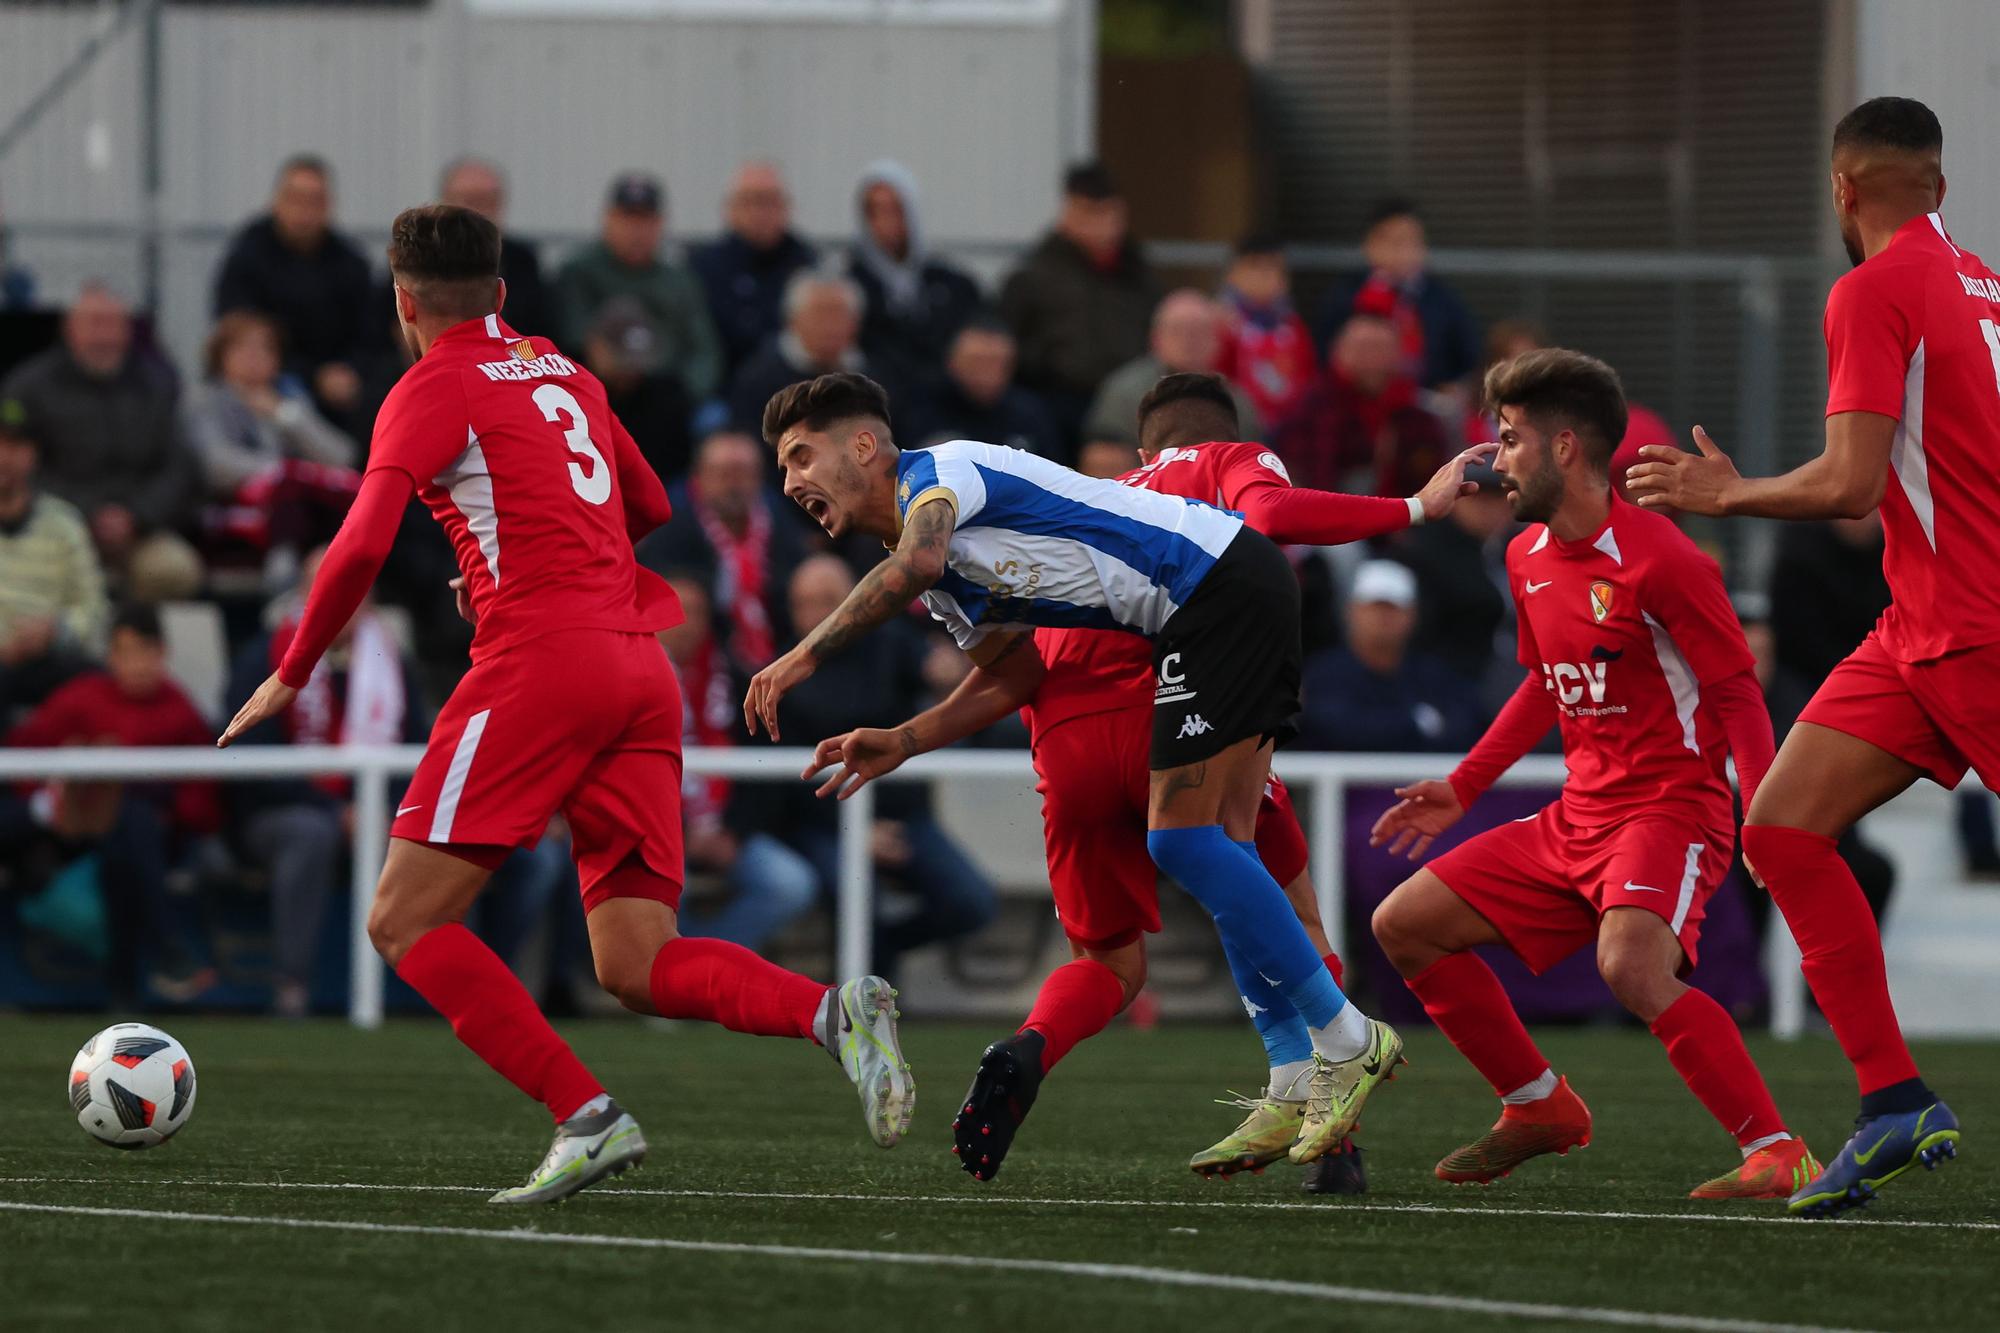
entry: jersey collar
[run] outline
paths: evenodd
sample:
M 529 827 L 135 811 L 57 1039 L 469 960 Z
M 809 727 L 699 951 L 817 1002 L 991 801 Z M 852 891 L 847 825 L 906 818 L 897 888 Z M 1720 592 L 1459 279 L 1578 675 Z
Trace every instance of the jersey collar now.
M 1552 530 L 1545 525 L 1542 536 L 1532 549 L 1539 550 L 1546 546 L 1553 546 L 1559 555 L 1570 558 L 1581 557 L 1593 551 L 1609 557 L 1616 564 L 1622 567 L 1623 559 L 1615 534 L 1615 527 L 1628 505 L 1613 489 L 1606 521 L 1589 537 L 1569 542 L 1555 537 Z
M 439 334 L 432 345 L 492 339 L 503 342 L 519 341 L 522 336 L 511 328 L 496 312 L 451 326 Z

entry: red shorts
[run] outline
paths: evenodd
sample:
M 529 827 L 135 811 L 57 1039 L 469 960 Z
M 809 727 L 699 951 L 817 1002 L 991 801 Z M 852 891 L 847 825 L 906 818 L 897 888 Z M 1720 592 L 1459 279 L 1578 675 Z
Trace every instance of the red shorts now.
M 571 629 L 535 638 L 475 663 L 442 709 L 392 826 L 391 835 L 439 847 L 483 864 L 495 864 L 507 849 L 533 846 L 558 810 L 568 822 L 586 910 L 610 895 L 600 887 L 605 875 L 637 855 L 654 875 L 620 877 L 631 893 L 635 878 L 651 888 L 645 893 L 677 909 L 684 877 L 681 819 L 682 703 L 678 682 L 663 648 L 651 634 Z
M 1096 949 L 1117 949 L 1161 928 L 1157 889 L 1159 874 L 1146 845 L 1153 706 L 1149 701 L 1128 708 L 1070 718 L 1039 734 L 1033 752 L 1043 810 L 1048 867 L 1057 914 L 1067 936 L 1077 944 Z M 1307 846 L 1287 791 L 1274 775 L 1267 785 L 1256 831 L 1259 854 L 1279 884 L 1288 885 L 1308 864 Z
M 1571 824 L 1558 800 L 1534 816 L 1486 831 L 1437 858 L 1428 868 L 1495 927 L 1508 947 L 1538 975 L 1595 940 L 1601 915 L 1611 907 L 1640 907 L 1665 919 L 1680 941 L 1688 968 L 1693 968 L 1704 907 L 1728 871 L 1735 837 L 1730 822 L 1709 823 L 1687 813 L 1657 813 L 1597 826 Z
M 2000 790 L 2000 644 L 1972 648 L 1918 664 L 1905 663 L 1891 657 L 1873 632 L 1830 673 L 1797 719 L 1854 736 L 1920 768 L 1942 786 L 1952 789 L 1971 768 L 1989 788 Z

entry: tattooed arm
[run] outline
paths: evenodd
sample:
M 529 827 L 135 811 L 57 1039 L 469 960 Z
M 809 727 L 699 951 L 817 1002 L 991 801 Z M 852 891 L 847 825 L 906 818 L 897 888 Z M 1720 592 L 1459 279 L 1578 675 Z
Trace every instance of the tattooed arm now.
M 755 675 L 743 701 L 746 727 L 753 736 L 761 726 L 773 741 L 780 739 L 776 708 L 785 694 L 811 676 L 817 665 L 905 610 L 911 602 L 936 583 L 945 570 L 948 545 L 956 524 L 956 507 L 948 492 L 941 492 L 908 512 L 900 539 L 890 555 L 865 574 L 837 609 L 802 639 L 800 644 Z

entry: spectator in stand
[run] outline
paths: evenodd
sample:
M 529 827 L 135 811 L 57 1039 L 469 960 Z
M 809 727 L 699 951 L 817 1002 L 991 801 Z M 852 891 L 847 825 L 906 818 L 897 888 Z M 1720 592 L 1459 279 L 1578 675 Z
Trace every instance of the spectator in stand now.
M 1247 395 L 1263 423 L 1276 423 L 1293 414 L 1319 374 L 1320 357 L 1312 335 L 1292 304 L 1289 273 L 1282 245 L 1275 237 L 1257 234 L 1238 241 L 1219 298 L 1225 314 L 1216 369 Z
M 1478 738 L 1484 720 L 1469 682 L 1435 658 L 1410 647 L 1418 620 L 1417 579 L 1405 565 L 1379 558 L 1358 566 L 1347 604 L 1347 644 L 1315 655 L 1306 662 L 1302 683 L 1304 703 L 1300 740 L 1301 747 L 1352 752 L 1463 752 Z
M 502 229 L 500 274 L 506 286 L 504 315 L 509 325 L 522 333 L 552 337 L 560 336 L 536 245 L 506 232 L 505 223 L 507 183 L 499 167 L 486 159 L 468 156 L 452 161 L 441 174 L 438 201 L 468 208 L 488 218 Z
M 725 876 L 731 897 L 714 911 L 683 910 L 682 931 L 688 935 L 723 939 L 757 951 L 818 900 L 818 875 L 809 861 L 768 832 L 744 826 L 742 803 L 733 800 L 730 779 L 689 773 L 683 779 L 683 810 L 688 868 Z M 681 683 L 684 712 L 683 740 L 689 745 L 734 746 L 742 737 L 741 714 L 742 686 L 713 631 L 713 618 L 705 584 L 690 571 L 671 571 L 665 575 L 679 597 L 684 616 L 680 624 L 659 634 Z
M 129 599 L 150 602 L 191 597 L 203 579 L 200 559 L 179 532 L 191 527 L 199 485 L 198 464 L 182 433 L 172 372 L 133 353 L 132 319 L 125 304 L 104 285 L 86 284 L 64 317 L 61 343 L 20 365 L 0 388 L 0 397 L 13 405 L 4 409 L 29 430 L 41 445 L 40 477 L 47 491 L 73 504 L 85 515 L 105 568 Z
M 1010 329 L 996 315 L 980 314 L 968 319 L 952 339 L 941 386 L 934 394 L 919 398 L 908 411 L 910 440 L 920 445 L 945 439 L 969 439 L 1012 447 L 1053 459 L 1065 456 L 1057 430 L 1037 398 L 1014 383 L 1016 344 Z
M 210 526 L 266 555 L 266 572 L 274 587 L 289 587 L 304 551 L 332 539 L 359 485 L 358 451 L 352 439 L 321 417 L 302 388 L 281 376 L 280 333 L 271 318 L 247 310 L 223 315 L 210 335 L 205 352 L 206 379 L 190 390 L 182 406 L 186 433 L 201 462 L 210 497 L 219 503 L 219 516 Z
M 266 875 L 270 891 L 275 972 L 273 1006 L 278 1016 L 305 1017 L 326 902 L 341 877 L 352 826 L 354 793 L 348 777 L 327 776 L 229 784 L 230 820 L 239 855 Z M 422 740 L 427 730 L 412 664 L 405 661 L 390 629 L 366 601 L 335 640 L 290 707 L 241 737 L 241 745 L 385 745 Z M 303 591 L 310 587 L 324 553 L 322 546 L 309 551 L 298 573 L 297 587 L 279 602 L 275 627 L 245 646 L 232 666 L 227 707 L 238 708 L 271 673 L 291 642 L 303 610 Z
M 859 342 L 871 360 L 891 368 L 905 385 L 928 393 L 943 380 L 945 357 L 954 337 L 978 308 L 981 293 L 970 276 L 930 254 L 921 228 L 915 180 L 902 164 L 884 158 L 865 168 L 857 188 L 858 235 L 849 256 L 848 273 L 863 291 L 865 307 Z
M 750 361 L 785 324 L 788 287 L 795 274 L 816 264 L 815 251 L 790 230 L 791 198 L 774 163 L 753 160 L 740 166 L 724 198 L 724 234 L 693 252 L 690 263 L 705 291 L 710 312 L 721 337 L 728 372 L 733 374 Z
M 41 493 L 35 482 L 37 446 L 23 425 L 0 412 L 0 730 L 11 724 L 18 709 L 38 704 L 59 686 L 88 667 L 101 650 L 107 611 L 102 575 L 84 521 L 75 508 L 59 498 Z
M 620 296 L 606 302 L 581 347 L 582 360 L 603 384 L 610 409 L 631 435 L 645 460 L 663 480 L 671 482 L 687 475 L 693 441 L 690 426 L 694 406 L 679 378 L 666 366 L 658 333 L 645 311 L 633 298 Z
M 1425 389 L 1447 389 L 1462 385 L 1478 366 L 1481 349 L 1477 323 L 1458 294 L 1429 273 L 1426 229 L 1413 203 L 1403 198 L 1379 202 L 1368 216 L 1362 246 L 1368 270 L 1333 287 L 1326 300 L 1318 328 L 1321 345 L 1329 345 L 1355 311 L 1364 310 L 1386 315 L 1395 327 L 1403 370 Z
M 1184 287 L 1169 294 L 1159 303 L 1152 316 L 1148 353 L 1117 368 L 1101 384 L 1083 423 L 1084 438 L 1095 441 L 1115 440 L 1137 443 L 1137 415 L 1140 401 L 1164 375 L 1182 373 L 1213 373 L 1218 369 L 1224 314 L 1220 305 L 1199 290 Z M 1242 439 L 1262 440 L 1265 427 L 1248 392 L 1232 383 L 1229 390 L 1235 400 Z
M 268 213 L 247 223 L 233 239 L 216 278 L 213 313 L 218 317 L 240 309 L 260 312 L 274 318 L 282 333 L 287 371 L 300 377 L 326 415 L 346 425 L 361 405 L 362 383 L 359 369 L 368 344 L 378 336 L 368 261 L 352 241 L 332 229 L 333 189 L 331 169 L 321 157 L 303 153 L 286 160 L 279 169 Z
M 915 913 L 894 921 L 879 913 L 874 935 L 875 967 L 893 977 L 904 952 L 976 932 L 993 918 L 998 906 L 992 883 L 947 834 L 931 813 L 930 793 L 924 785 L 904 783 L 879 787 L 870 847 L 877 870 L 920 901 Z M 918 620 L 908 616 L 890 623 L 821 665 L 817 673 L 786 696 L 780 710 L 782 735 L 804 738 L 830 736 L 862 726 L 890 726 L 909 714 L 912 699 L 927 692 L 927 660 L 934 650 L 948 652 Z M 834 802 L 816 799 L 809 784 L 775 790 L 783 812 L 772 826 L 816 867 L 822 889 L 830 894 L 838 882 L 838 810 Z M 789 596 L 793 626 L 803 635 L 834 611 L 855 585 L 854 573 L 837 556 L 819 555 L 807 559 L 792 576 Z
M 738 369 L 730 389 L 730 419 L 735 428 L 752 433 L 760 430 L 763 412 L 771 396 L 788 385 L 827 373 L 842 371 L 864 373 L 889 389 L 898 424 L 912 405 L 901 396 L 902 386 L 888 367 L 878 365 L 857 346 L 863 302 L 860 288 L 849 278 L 807 269 L 794 275 L 786 289 L 784 300 L 785 327 Z
M 722 348 L 701 289 L 689 269 L 660 255 L 666 226 L 664 188 L 655 176 L 628 172 L 613 180 L 603 215 L 600 237 L 573 254 L 562 268 L 556 283 L 560 314 L 558 336 L 565 347 L 581 350 L 613 301 L 624 301 L 623 310 L 635 303 L 652 329 L 658 366 L 677 378 L 690 401 L 701 402 L 719 392 L 723 382 Z
M 1500 654 L 1496 640 L 1512 616 L 1505 565 L 1505 546 L 1514 527 L 1511 507 L 1498 474 L 1488 465 L 1467 467 L 1464 479 L 1477 485 L 1477 491 L 1462 497 L 1445 520 L 1407 530 L 1395 553 L 1415 573 L 1420 614 L 1412 645 L 1414 651 L 1434 657 L 1464 680 L 1484 685 L 1496 667 L 1504 667 L 1505 681 L 1495 682 L 1504 695 L 1518 687 L 1519 675 L 1511 653 Z
M 1135 445 L 1119 440 L 1088 440 L 1080 448 L 1075 469 L 1084 475 L 1104 479 L 1115 479 L 1141 465 Z
M 51 868 L 94 855 L 110 933 L 107 978 L 117 1003 L 129 1007 L 142 999 L 149 965 L 159 969 L 153 987 L 172 998 L 190 998 L 213 981 L 213 973 L 197 967 L 182 945 L 169 908 L 166 879 L 188 839 L 215 832 L 220 825 L 218 794 L 213 783 L 133 784 L 92 781 L 55 781 L 44 786 L 26 802 L 27 828 L 19 818 L 0 819 L 21 839 L 9 852 L 9 862 Z M 104 670 L 78 676 L 57 689 L 7 735 L 10 747 L 205 745 L 213 740 L 213 729 L 186 694 L 169 677 L 157 610 L 131 605 L 113 619 Z
M 1628 422 L 1626 432 L 1613 455 L 1609 470 L 1612 481 L 1623 497 L 1626 469 L 1640 461 L 1639 449 L 1648 444 L 1679 445 L 1679 439 L 1661 415 L 1642 405 L 1628 400 Z M 1480 379 L 1493 365 L 1548 344 L 1540 328 L 1526 320 L 1504 320 L 1491 327 L 1486 340 L 1486 358 Z M 1465 412 L 1464 441 L 1470 445 L 1497 439 L 1498 423 L 1487 404 L 1475 402 Z
M 692 571 L 701 578 L 704 605 L 711 604 L 724 629 L 717 635 L 735 670 L 746 679 L 776 658 L 778 643 L 788 637 L 784 589 L 804 554 L 801 525 L 777 514 L 765 471 L 767 451 L 753 436 L 727 430 L 707 437 L 699 448 L 692 476 L 669 491 L 673 517 L 642 542 L 637 553 L 640 563 L 658 572 Z
M 1276 430 L 1273 443 L 1297 485 L 1318 489 L 1349 490 L 1385 496 L 1413 495 L 1444 461 L 1452 448 L 1442 421 L 1418 404 L 1418 386 L 1401 371 L 1401 355 L 1394 325 L 1381 315 L 1357 314 L 1349 319 L 1333 343 L 1329 376 L 1312 387 L 1291 419 Z
M 1101 382 L 1122 364 L 1144 353 L 1159 289 L 1135 239 L 1130 235 L 1127 206 L 1106 169 L 1096 161 L 1073 165 L 1064 176 L 1062 205 L 1054 226 L 1004 282 L 1000 309 L 1019 341 L 1019 381 L 1042 397 L 1068 443 L 1077 439 L 1083 417 Z

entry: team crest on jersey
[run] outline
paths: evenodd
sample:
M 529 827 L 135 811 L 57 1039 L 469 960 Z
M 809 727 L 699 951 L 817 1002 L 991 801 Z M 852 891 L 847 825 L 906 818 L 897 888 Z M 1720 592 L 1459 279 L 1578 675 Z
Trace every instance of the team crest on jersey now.
M 910 498 L 911 488 L 909 479 L 904 479 L 901 483 L 898 490 L 898 504 L 906 507 Z
M 509 350 L 511 355 L 519 361 L 528 362 L 534 361 L 537 355 L 530 340 L 522 339 L 511 344 Z
M 1611 612 L 1614 600 L 1614 589 L 1610 583 L 1601 580 L 1591 583 L 1589 590 L 1590 602 L 1594 623 L 1602 624 Z

